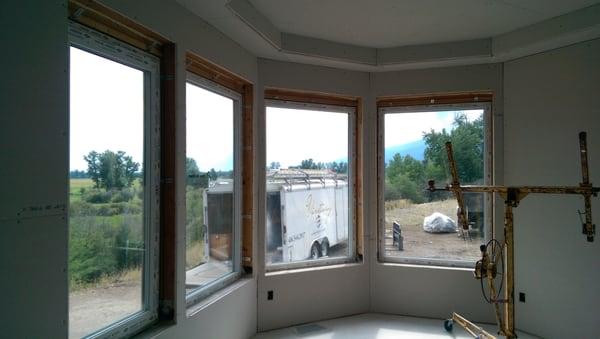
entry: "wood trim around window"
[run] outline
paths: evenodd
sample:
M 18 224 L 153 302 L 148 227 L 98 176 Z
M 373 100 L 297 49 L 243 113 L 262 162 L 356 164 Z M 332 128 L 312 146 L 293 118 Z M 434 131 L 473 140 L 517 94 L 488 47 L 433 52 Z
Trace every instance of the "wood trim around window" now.
M 96 0 L 69 0 L 68 5 L 68 11 L 69 19 L 115 38 L 156 56 L 162 56 L 162 45 L 169 42 L 166 38 L 158 34 L 144 26 L 117 12 Z
M 167 39 L 138 23 L 95 0 L 68 0 L 68 11 L 69 19 L 160 58 L 160 73 L 161 77 L 160 86 L 160 151 L 160 216 L 159 269 L 158 274 L 159 286 L 158 315 L 161 321 L 172 322 L 175 318 L 176 286 L 176 201 L 175 190 L 176 178 L 175 174 L 176 134 L 175 126 L 176 122 L 175 109 L 176 105 L 175 82 L 176 65 L 175 52 L 175 45 Z
M 412 96 L 385 96 L 377 98 L 377 108 L 388 107 L 395 107 L 414 106 L 427 105 L 458 104 L 484 102 L 492 102 L 493 98 L 493 95 L 491 91 L 476 91 L 472 92 L 464 92 L 435 94 L 428 94 Z
M 159 320 L 173 321 L 175 317 L 176 285 L 176 165 L 176 83 L 175 79 L 176 69 L 176 48 L 174 44 L 163 44 L 161 62 L 161 192 L 161 209 L 160 214 L 161 218 L 160 241 L 159 292 Z
M 360 98 L 348 96 L 323 93 L 319 92 L 302 91 L 274 88 L 265 88 L 265 92 L 264 95 L 266 100 L 277 100 L 304 103 L 308 103 L 350 107 L 357 107 Z
M 254 160 L 256 155 L 254 145 L 253 112 L 254 96 L 253 84 L 236 74 L 229 71 L 224 68 L 190 52 L 186 53 L 186 68 L 189 72 L 214 82 L 235 92 L 239 93 L 242 97 L 241 155 L 242 166 L 241 170 L 242 192 L 242 209 L 241 213 L 242 247 L 241 261 L 246 273 L 251 273 L 253 265 L 253 225 L 254 217 L 253 213 L 254 193 L 253 185 L 254 181 Z
M 363 199 L 363 106 L 362 98 L 344 95 L 331 94 L 319 92 L 304 91 L 267 87 L 264 93 L 265 100 L 274 100 L 325 105 L 349 107 L 355 108 L 354 125 L 354 133 L 353 148 L 351 156 L 353 164 L 353 174 L 354 228 L 356 239 L 355 243 L 357 256 L 362 259 L 364 251 Z

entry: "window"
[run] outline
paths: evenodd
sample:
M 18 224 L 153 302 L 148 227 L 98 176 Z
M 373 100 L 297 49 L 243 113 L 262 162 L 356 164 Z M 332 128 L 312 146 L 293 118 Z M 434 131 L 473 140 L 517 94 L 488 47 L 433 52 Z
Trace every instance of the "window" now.
M 69 22 L 70 52 L 70 102 L 69 119 L 70 143 L 69 258 L 69 337 L 123 337 L 135 333 L 158 318 L 158 251 L 160 174 L 159 95 L 159 59 L 151 55 L 77 23 Z
M 354 118 L 357 106 L 342 106 L 280 100 L 266 100 L 266 165 L 265 261 L 267 271 L 354 261 L 355 249 L 353 179 Z
M 241 275 L 241 176 L 240 141 L 241 106 L 242 98 L 240 94 L 189 72 L 186 88 L 186 262 L 186 292 L 188 304 L 194 303 L 234 280 Z
M 491 184 L 491 165 L 490 144 L 491 136 L 489 103 L 432 104 L 416 105 L 410 100 L 411 106 L 394 105 L 394 103 L 379 103 L 380 145 L 380 164 L 379 168 L 380 206 L 379 248 L 380 258 L 386 261 L 450 266 L 471 267 L 480 256 L 479 245 L 491 235 L 491 197 L 483 193 L 465 193 L 466 210 L 470 226 L 468 232 L 457 226 L 457 202 L 451 192 L 430 192 L 425 190 L 428 180 L 436 180 L 436 186 L 445 186 L 451 182 L 445 145 L 446 140 L 452 142 L 461 185 L 474 184 Z M 424 102 L 438 102 L 433 98 Z

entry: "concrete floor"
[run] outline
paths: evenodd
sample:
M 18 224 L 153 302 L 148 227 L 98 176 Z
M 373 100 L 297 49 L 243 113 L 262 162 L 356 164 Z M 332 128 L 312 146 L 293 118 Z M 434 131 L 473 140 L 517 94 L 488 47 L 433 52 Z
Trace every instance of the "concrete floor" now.
M 265 332 L 259 333 L 252 338 L 257 339 L 366 339 L 410 339 L 473 338 L 455 323 L 453 333 L 448 333 L 443 327 L 442 320 L 400 316 L 371 313 L 322 321 Z M 497 330 L 495 325 L 483 325 L 484 329 L 495 336 Z M 519 332 L 518 339 L 533 339 L 538 337 Z

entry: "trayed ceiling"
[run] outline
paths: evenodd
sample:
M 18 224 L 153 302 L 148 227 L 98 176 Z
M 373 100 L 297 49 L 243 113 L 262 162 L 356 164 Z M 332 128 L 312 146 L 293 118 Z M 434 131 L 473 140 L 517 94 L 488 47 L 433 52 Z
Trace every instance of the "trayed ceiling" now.
M 600 0 L 367 0 L 175 0 L 259 57 L 353 69 L 374 71 L 502 61 L 582 41 L 600 37 Z

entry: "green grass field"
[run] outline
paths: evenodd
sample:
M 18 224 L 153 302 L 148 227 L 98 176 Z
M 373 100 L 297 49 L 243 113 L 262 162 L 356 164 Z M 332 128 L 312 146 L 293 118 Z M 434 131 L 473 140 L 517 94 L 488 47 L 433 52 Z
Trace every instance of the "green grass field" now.
M 94 184 L 92 180 L 88 178 L 89 179 L 70 179 L 69 191 L 70 197 L 70 201 L 72 202 L 79 201 L 81 198 L 82 194 L 81 189 L 88 189 L 93 188 Z

